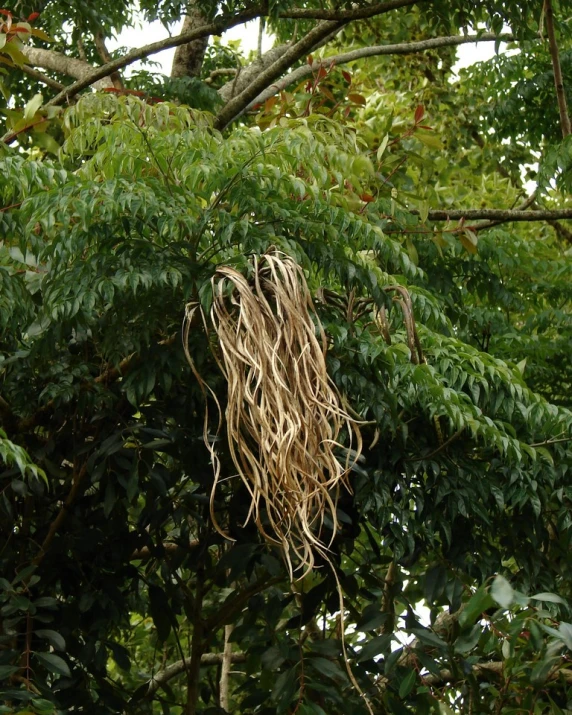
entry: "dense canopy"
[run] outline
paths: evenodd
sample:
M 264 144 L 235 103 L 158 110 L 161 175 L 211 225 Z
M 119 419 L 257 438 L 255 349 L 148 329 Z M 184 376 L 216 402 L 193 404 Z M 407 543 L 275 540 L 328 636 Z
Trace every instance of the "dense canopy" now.
M 150 713 L 164 714 L 509 713 L 572 713 L 572 276 L 571 1 L 532 2 L 251 0 L 124 1 L 20 0 L 0 10 L 0 106 L 4 124 L 0 153 L 0 713 L 23 715 Z M 166 41 L 109 52 L 109 40 L 134 23 L 156 20 L 170 30 Z M 253 19 L 273 47 L 246 53 L 223 32 Z M 458 46 L 476 41 L 496 48 L 495 57 L 455 72 Z M 166 47 L 177 47 L 170 76 L 159 73 L 153 56 Z

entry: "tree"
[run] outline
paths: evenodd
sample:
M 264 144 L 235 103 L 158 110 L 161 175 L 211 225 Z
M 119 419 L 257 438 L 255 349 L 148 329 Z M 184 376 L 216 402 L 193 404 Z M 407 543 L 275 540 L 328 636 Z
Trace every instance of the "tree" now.
M 382 3 L 244 2 L 139 3 L 145 18 L 183 29 L 165 41 L 110 55 L 105 41 L 133 20 L 136 5 L 53 2 L 39 8 L 24 2 L 1 12 L 0 45 L 6 125 L 0 163 L 0 533 L 0 680 L 4 713 L 295 713 L 569 712 L 571 708 L 571 428 L 570 133 L 567 108 L 572 66 L 566 2 L 477 3 L 397 0 Z M 250 57 L 209 38 L 255 17 L 277 40 L 272 50 Z M 455 47 L 476 39 L 514 49 L 454 76 Z M 178 47 L 171 77 L 123 70 L 167 46 Z

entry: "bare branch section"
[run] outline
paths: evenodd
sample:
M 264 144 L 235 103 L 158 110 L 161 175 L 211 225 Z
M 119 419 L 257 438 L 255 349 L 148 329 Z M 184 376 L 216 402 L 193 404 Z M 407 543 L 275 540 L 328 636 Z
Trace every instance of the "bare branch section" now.
M 308 64 L 298 68 L 268 87 L 253 100 L 249 106 L 262 102 L 291 85 L 318 71 L 322 66 L 329 67 L 333 64 L 337 65 L 344 64 L 365 58 L 374 56 L 411 54 L 439 48 L 475 43 L 496 41 L 509 42 L 514 41 L 514 36 L 510 34 L 503 34 L 499 35 L 488 33 L 483 34 L 462 36 L 459 35 L 439 37 L 417 42 L 373 46 L 362 48 L 349 52 L 325 58 L 321 61 L 315 60 L 311 66 Z
M 552 0 L 545 0 L 544 7 L 546 26 L 553 69 L 555 86 L 560 116 L 561 130 L 564 139 L 572 133 L 570 118 L 568 111 L 558 48 L 556 38 L 554 23 Z
M 257 58 L 249 65 L 236 71 L 236 78 L 223 85 L 218 91 L 219 95 L 225 103 L 239 95 L 253 83 L 255 79 L 281 58 L 291 45 L 287 44 L 272 48 Z
M 438 221 L 459 220 L 463 219 L 466 221 L 481 220 L 485 220 L 507 222 L 518 222 L 551 221 L 563 219 L 572 219 L 572 209 L 540 210 L 513 210 L 491 209 L 475 209 L 471 210 L 457 210 L 447 211 L 437 210 L 429 211 L 428 216 L 428 221 Z
M 168 666 L 163 670 L 158 673 L 150 680 L 147 692 L 145 694 L 145 698 L 148 699 L 155 694 L 157 690 L 167 683 L 173 678 L 185 672 L 188 668 L 190 664 L 190 658 L 178 661 Z M 201 656 L 200 666 L 217 666 L 222 664 L 225 657 L 224 653 L 206 653 Z M 246 661 L 247 657 L 245 653 L 232 653 L 229 660 L 233 664 L 242 663 Z
M 57 52 L 40 48 L 30 47 L 26 47 L 25 54 L 30 64 L 65 75 L 75 78 L 79 82 L 88 80 L 94 70 L 93 66 L 82 60 L 65 56 Z M 96 89 L 101 89 L 114 86 L 111 80 L 107 75 L 110 73 L 106 73 L 95 78 L 92 82 L 88 82 L 88 84 L 93 84 Z
M 24 73 L 51 88 L 57 90 L 55 91 L 60 91 L 64 89 L 65 85 L 28 66 L 25 65 L 20 68 Z
M 446 669 L 438 673 L 425 675 L 420 678 L 423 685 L 434 687 L 447 683 L 458 683 L 466 679 L 466 675 L 455 674 L 451 671 Z M 472 667 L 472 675 L 478 680 L 483 680 L 488 679 L 492 676 L 502 677 L 503 675 L 505 664 L 501 662 L 489 662 L 477 664 Z M 572 670 L 565 668 L 561 668 L 555 667 L 550 673 L 548 679 L 550 681 L 561 679 L 568 684 L 572 684 Z M 530 666 L 534 665 L 531 662 Z
M 305 8 L 296 8 L 279 14 L 280 17 L 286 19 L 312 19 L 338 21 L 352 21 L 370 18 L 399 8 L 414 5 L 426 0 L 389 0 L 391 1 L 372 5 L 365 7 L 360 7 L 347 10 L 333 10 Z
M 107 48 L 104 37 L 102 33 L 96 33 L 94 36 L 94 40 L 96 48 L 103 63 L 107 63 L 111 61 L 111 56 Z M 119 72 L 115 72 L 109 75 L 114 87 L 121 90 L 124 89 L 123 81 Z
M 143 58 L 147 57 L 172 47 L 177 47 L 210 35 L 218 35 L 235 26 L 243 24 L 263 14 L 263 8 L 257 7 L 236 15 L 231 18 L 220 18 L 190 32 L 149 44 L 126 53 L 123 57 L 114 60 L 92 70 L 88 76 L 82 78 L 70 85 L 48 102 L 45 106 L 56 106 L 68 101 L 85 88 L 93 85 L 100 80 L 109 76 L 114 72 L 124 68 Z

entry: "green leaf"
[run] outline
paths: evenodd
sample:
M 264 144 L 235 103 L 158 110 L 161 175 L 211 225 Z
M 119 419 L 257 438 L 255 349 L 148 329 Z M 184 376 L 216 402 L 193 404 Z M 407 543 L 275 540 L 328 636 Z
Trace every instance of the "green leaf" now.
M 568 649 L 572 651 L 572 624 L 565 622 L 561 622 L 558 629 L 560 636 Z
M 447 648 L 447 643 L 435 633 L 427 629 L 418 628 L 414 628 L 409 630 L 409 632 L 416 636 L 421 642 L 427 645 L 443 649 Z
M 157 634 L 160 641 L 165 642 L 170 634 L 172 626 L 172 614 L 168 599 L 163 589 L 151 583 L 148 588 L 150 605 L 150 611 L 153 622 L 157 630 Z
M 34 655 L 50 672 L 64 676 L 71 677 L 71 673 L 67 662 L 59 656 L 52 653 L 40 653 L 36 652 Z
M 358 662 L 362 662 L 370 659 L 386 651 L 390 646 L 392 638 L 392 634 L 384 634 L 386 635 L 377 636 L 366 642 L 361 649 L 358 655 Z
M 65 639 L 61 635 L 55 631 L 47 629 L 41 629 L 33 631 L 41 638 L 48 640 L 53 647 L 61 651 L 65 651 L 66 647 Z
M 417 673 L 413 668 L 410 671 L 401 682 L 399 688 L 399 698 L 405 699 L 411 692 L 414 686 L 417 677 Z
M 0 680 L 6 680 L 20 669 L 18 666 L 8 665 L 0 665 Z
M 483 584 L 475 593 L 467 603 L 460 615 L 459 619 L 459 623 L 463 628 L 470 625 L 472 626 L 476 619 L 480 617 L 482 613 L 492 606 L 494 602 L 487 588 Z
M 546 602 L 556 603 L 565 605 L 566 601 L 563 598 L 556 594 L 547 592 L 543 592 L 530 596 L 530 599 L 538 600 Z
M 33 118 L 38 110 L 43 104 L 43 95 L 38 93 L 33 96 L 27 103 L 24 110 L 24 119 L 29 120 Z
M 297 684 L 296 667 L 293 667 L 288 670 L 280 674 L 277 678 L 271 696 L 272 700 L 276 705 L 277 713 L 284 713 L 296 695 Z
M 346 680 L 345 674 L 341 669 L 337 662 L 328 660 L 319 656 L 315 657 L 314 656 L 309 659 L 309 662 L 320 674 L 325 676 L 334 680 Z
M 502 608 L 509 608 L 514 601 L 514 591 L 511 585 L 503 576 L 499 574 L 495 578 L 491 586 L 491 596 Z

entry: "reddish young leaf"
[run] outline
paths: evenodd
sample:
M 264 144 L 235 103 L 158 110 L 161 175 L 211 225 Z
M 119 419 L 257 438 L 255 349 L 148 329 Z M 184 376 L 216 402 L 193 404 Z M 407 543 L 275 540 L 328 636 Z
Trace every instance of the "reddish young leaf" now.
M 345 80 L 350 84 L 351 84 L 352 80 L 351 74 L 345 70 L 342 70 L 342 75 Z
M 32 12 L 27 19 L 28 22 L 32 22 L 36 20 L 40 15 L 40 12 Z
M 349 95 L 348 93 L 348 99 L 356 104 L 363 106 L 366 104 L 366 100 L 362 95 L 354 93 L 350 93 Z
M 418 105 L 415 111 L 414 120 L 415 124 L 417 124 L 420 122 L 424 115 L 424 106 L 422 105 Z
M 308 64 L 311 66 L 313 65 L 313 59 L 312 55 L 309 55 L 307 59 Z
M 367 193 L 363 193 L 360 195 L 360 199 L 365 202 L 368 203 L 374 201 L 375 199 L 371 194 Z
M 336 101 L 334 96 L 330 90 L 326 87 L 322 86 L 320 88 L 320 93 L 324 96 L 331 101 L 335 103 Z
M 318 81 L 322 79 L 327 76 L 328 72 L 328 71 L 322 64 L 319 69 L 317 76 Z

